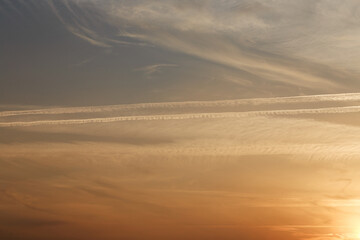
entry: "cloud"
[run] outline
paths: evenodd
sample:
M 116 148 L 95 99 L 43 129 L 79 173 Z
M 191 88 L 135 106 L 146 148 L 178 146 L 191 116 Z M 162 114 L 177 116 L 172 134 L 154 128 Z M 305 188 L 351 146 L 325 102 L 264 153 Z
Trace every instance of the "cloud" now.
M 155 136 L 132 136 L 124 134 L 120 136 L 103 136 L 88 134 L 76 133 L 52 132 L 30 131 L 14 129 L 1 129 L 0 143 L 4 144 L 35 143 L 33 142 L 44 143 L 65 143 L 88 142 L 102 142 L 123 144 L 143 146 L 149 145 L 153 145 L 175 143 L 174 139 L 170 138 L 161 137 Z
M 338 94 L 271 98 L 187 102 L 131 104 L 108 106 L 95 106 L 71 108 L 60 108 L 3 112 L 0 123 L 0 127 L 4 128 L 4 142 L 27 143 L 32 141 L 73 142 L 98 142 L 133 145 L 150 146 L 155 153 L 160 149 L 170 155 L 177 151 L 198 156 L 206 154 L 215 155 L 224 155 L 228 154 L 239 155 L 267 154 L 271 155 L 282 154 L 291 154 L 296 159 L 323 161 L 340 159 L 350 161 L 358 157 L 357 152 L 358 145 L 357 140 L 358 128 L 346 122 L 342 125 L 332 123 L 325 120 L 334 118 L 329 116 L 360 113 L 359 94 L 351 93 L 347 94 Z M 65 132 L 47 133 L 32 131 L 16 132 L 16 127 L 39 127 L 38 130 L 57 129 L 55 126 L 72 129 L 74 125 L 78 125 L 78 133 L 69 130 Z M 114 126 L 111 131 L 106 133 L 103 128 Z M 101 131 L 105 133 L 93 135 L 89 133 Z
M 148 46 L 154 46 L 164 52 L 175 52 L 188 58 L 197 58 L 202 64 L 215 65 L 224 70 L 224 74 L 219 74 L 218 81 L 227 81 L 230 72 L 236 72 L 236 76 L 232 78 L 232 82 L 238 82 L 242 88 L 249 89 L 249 81 L 254 84 L 254 88 L 273 92 L 280 91 L 276 87 L 281 86 L 294 92 L 323 93 L 346 92 L 359 86 L 357 64 L 358 49 L 355 44 L 360 35 L 356 29 L 357 7 L 356 1 L 346 0 L 339 11 L 333 11 L 335 2 L 329 1 L 314 2 L 303 0 L 290 3 L 284 0 L 268 1 L 231 0 L 217 1 L 189 1 L 168 0 L 140 1 L 52 0 L 40 3 L 31 0 L 26 3 L 17 0 L 16 6 L 32 5 L 37 6 L 47 6 L 47 11 L 52 13 L 69 32 L 94 46 L 103 48 L 136 47 L 145 55 Z M 149 68 L 143 70 L 151 75 L 166 66 L 151 62 L 147 62 Z M 203 72 L 210 79 L 214 74 Z M 195 65 L 193 71 L 201 71 Z M 174 62 L 168 58 L 166 62 Z
M 103 30 L 103 27 L 107 29 L 112 27 L 106 22 L 106 16 L 101 10 L 96 8 L 99 4 L 95 1 L 76 1 L 62 0 L 58 1 L 50 0 L 47 3 L 51 10 L 60 22 L 74 35 L 97 47 L 110 48 L 116 45 L 131 45 L 146 46 L 146 44 L 133 41 L 128 41 L 125 39 L 118 39 L 114 38 L 114 33 L 112 34 Z
M 301 87 L 326 92 L 345 91 L 351 83 L 356 85 L 357 73 L 357 65 L 349 61 L 339 61 L 339 56 L 345 56 L 353 55 L 354 47 L 349 43 L 357 40 L 357 32 L 348 40 L 349 33 L 356 31 L 356 25 L 351 23 L 356 21 L 357 2 L 353 0 L 346 0 L 339 11 L 333 11 L 335 2 L 330 0 L 318 2 L 305 1 L 289 2 L 284 0 L 268 1 L 229 0 L 219 1 L 181 1 L 175 0 L 163 1 L 159 0 L 149 1 L 106 1 L 86 0 L 69 2 L 62 0 L 70 15 L 70 21 L 63 22 L 76 35 L 95 45 L 105 47 L 112 45 L 111 41 L 124 41 L 129 43 L 144 42 L 189 55 L 224 66 L 247 72 L 267 81 L 281 83 L 296 87 Z M 94 23 L 95 19 L 111 30 L 104 32 L 98 29 Z M 64 20 L 58 8 L 52 7 L 60 19 Z M 94 13 L 92 18 L 90 13 Z
M 154 112 L 157 109 L 164 109 L 169 111 L 176 109 L 182 110 L 182 108 L 197 108 L 199 112 L 203 108 L 207 108 L 228 107 L 254 106 L 280 104 L 293 104 L 304 103 L 308 104 L 312 103 L 313 105 L 328 102 L 333 104 L 338 103 L 345 103 L 347 102 L 351 104 L 360 101 L 360 93 L 345 93 L 343 94 L 334 94 L 312 95 L 286 97 L 264 98 L 239 99 L 229 100 L 207 101 L 198 101 L 176 102 L 152 103 L 130 104 L 101 106 L 79 107 L 56 108 L 28 110 L 6 111 L 0 112 L 0 117 L 5 117 L 27 115 L 40 115 L 82 113 L 88 113 L 111 112 L 125 110 L 130 110 L 133 112 L 144 109 L 153 109 Z
M 80 67 L 85 65 L 93 61 L 94 59 L 94 57 L 89 57 L 91 58 L 87 58 L 83 60 L 72 65 L 72 67 Z
M 10 10 L 11 11 L 16 13 L 19 17 L 23 17 L 23 15 L 21 11 L 19 10 L 15 4 L 13 4 L 13 1 L 9 0 L 3 0 L 2 6 L 0 5 L 0 11 L 1 11 L 5 12 L 4 13 L 6 17 L 6 13 L 7 15 L 5 8 L 3 11 L 2 9 L 2 8 L 3 7 Z
M 79 234 L 78 239 L 111 239 L 138 238 L 205 239 L 346 239 L 346 232 L 337 230 L 352 217 L 357 225 L 358 194 L 359 140 L 360 93 L 357 93 L 358 24 L 358 9 L 355 1 L 345 0 L 340 4 L 334 0 L 311 1 L 189 0 L 51 0 L 40 3 L 50 6 L 51 11 L 69 32 L 85 42 L 84 52 L 91 53 L 91 44 L 95 52 L 110 48 L 112 53 L 96 57 L 100 72 L 106 75 L 108 63 L 115 64 L 110 79 L 117 79 L 118 74 L 126 78 L 118 64 L 124 59 L 130 78 L 142 73 L 147 77 L 160 77 L 154 89 L 163 91 L 163 79 L 173 76 L 172 83 L 184 84 L 190 89 L 200 85 L 192 81 L 204 77 L 201 83 L 216 88 L 225 82 L 214 84 L 210 79 L 215 76 L 223 81 L 229 77 L 243 87 L 258 89 L 271 95 L 270 87 L 281 87 L 281 95 L 293 93 L 282 91 L 291 88 L 307 94 L 313 91 L 316 95 L 207 101 L 169 102 L 168 98 L 156 98 L 167 102 L 156 102 L 144 97 L 146 103 L 114 105 L 76 107 L 0 106 L 5 109 L 20 109 L 0 112 L 0 180 L 5 189 L 0 191 L 0 211 L 3 215 L 0 228 L 20 236 L 24 227 L 28 237 L 48 239 L 51 234 L 63 239 L 71 238 L 74 232 Z M 141 80 L 118 85 L 141 89 L 141 93 L 151 94 Z M 90 97 L 103 103 L 105 87 L 116 86 L 106 80 L 105 86 Z M 215 99 L 225 99 L 245 97 L 234 90 L 236 95 L 218 94 Z M 199 78 L 185 78 L 187 69 L 197 71 Z M 90 85 L 79 79 L 75 85 L 86 91 Z M 186 95 L 184 88 L 172 86 L 179 94 L 171 100 Z M 118 46 L 128 46 L 128 51 L 115 51 Z M 82 93 L 72 89 L 77 98 L 85 99 Z M 90 60 L 88 54 L 76 59 L 86 59 L 78 67 Z M 54 215 L 63 217 L 66 224 L 54 219 Z M 93 66 L 66 70 L 85 71 Z M 126 97 L 136 95 L 125 87 Z M 166 71 L 176 67 L 179 76 L 170 74 L 176 71 Z M 73 88 L 70 78 L 63 83 Z M 83 79 L 92 84 L 96 77 Z M 355 93 L 320 94 L 350 91 Z M 276 238 L 275 231 L 286 234 Z M 49 229 L 40 232 L 35 226 Z M 125 52 L 134 53 L 129 60 Z M 80 50 L 82 41 L 75 41 Z M 194 94 L 194 99 L 206 99 Z M 72 77 L 80 76 L 75 71 Z M 261 234 L 252 236 L 252 231 Z
M 119 122 L 124 121 L 143 121 L 166 120 L 175 120 L 198 119 L 206 119 L 229 118 L 238 118 L 254 116 L 284 116 L 288 115 L 311 114 L 321 114 L 344 113 L 355 113 L 360 112 L 360 106 L 354 106 L 350 107 L 338 107 L 330 108 L 308 109 L 283 110 L 261 111 L 239 112 L 211 113 L 184 114 L 162 115 L 131 116 L 112 117 L 81 119 L 53 120 L 48 120 L 32 121 L 22 122 L 18 121 L 14 122 L 0 122 L 0 127 L 19 127 L 45 125 L 59 125 L 76 124 L 99 123 Z
M 76 36 L 77 36 L 82 39 L 92 44 L 93 45 L 100 47 L 104 47 L 108 48 L 112 46 L 110 45 L 98 40 L 95 39 L 99 37 L 95 34 L 95 33 L 87 29 L 83 29 L 83 31 L 80 31 L 80 30 L 76 28 L 68 27 L 71 32 Z
M 178 65 L 174 64 L 153 64 L 155 65 L 150 65 L 140 68 L 134 69 L 137 71 L 143 72 L 147 77 L 151 77 L 155 74 L 157 74 L 163 71 L 164 69 L 174 67 L 178 67 Z
M 22 193 L 18 192 L 11 191 L 0 189 L 0 191 L 5 197 L 10 199 L 13 202 L 22 206 L 26 208 L 34 211 L 39 212 L 49 213 L 49 211 L 45 208 L 43 208 L 40 204 L 36 202 L 32 196 L 26 195 Z
M 2 223 L 3 224 L 7 226 L 13 226 L 25 228 L 47 227 L 51 226 L 49 227 L 55 226 L 55 227 L 60 225 L 69 224 L 68 222 L 59 220 L 46 219 L 28 218 L 16 218 L 14 219 L 0 220 Z
M 22 138 L 17 139 L 15 134 L 10 131 L 10 138 L 6 137 L 6 129 L 3 141 L 27 142 L 45 139 L 59 141 L 91 141 L 134 145 L 151 146 L 155 149 L 160 148 L 169 154 L 180 151 L 195 155 L 212 154 L 217 155 L 232 154 L 237 155 L 250 154 L 290 154 L 311 161 L 325 161 L 330 158 L 339 159 L 348 160 L 355 159 L 357 155 L 357 128 L 347 124 L 340 125 L 320 120 L 330 114 L 340 115 L 352 113 L 360 113 L 360 107 L 357 101 L 359 94 L 340 94 L 338 95 L 323 95 L 261 99 L 246 99 L 222 101 L 163 103 L 154 103 L 91 107 L 50 109 L 13 112 L 9 115 L 1 118 L 0 127 L 6 128 L 25 127 L 39 127 L 62 126 L 72 128 L 72 125 L 84 125 L 82 132 L 48 134 L 44 133 L 29 132 L 19 133 Z M 107 134 L 93 136 L 89 133 L 88 128 L 97 128 L 103 126 L 116 126 L 123 130 L 113 130 Z M 131 138 L 132 134 L 143 131 L 147 134 Z M 184 142 L 185 146 L 179 147 L 177 141 Z M 326 105 L 317 108 L 315 107 L 322 102 Z
M 61 1 L 57 1 L 49 0 L 48 3 L 51 9 L 60 22 L 64 24 L 64 25 L 71 33 L 95 46 L 108 48 L 112 46 L 101 39 L 103 38 L 88 26 L 88 18 L 84 15 L 87 14 L 82 11 L 78 12 L 72 8 L 77 7 L 77 3 L 65 0 Z M 69 17 L 72 24 L 68 23 L 69 19 Z
M 77 107 L 30 110 L 8 111 L 0 112 L 0 127 L 32 126 L 43 125 L 65 125 L 72 124 L 103 123 L 127 121 L 180 120 L 191 119 L 207 119 L 236 118 L 257 117 L 262 116 L 266 117 L 302 115 L 337 114 L 356 113 L 360 112 L 359 99 L 360 101 L 360 94 L 356 93 L 350 93 L 346 94 L 336 94 L 305 96 L 267 98 L 214 101 L 177 102 L 136 104 L 101 106 Z M 27 121 L 22 120 L 28 115 L 33 115 L 32 120 Z M 38 119 L 33 120 L 36 115 Z M 57 117 L 54 120 L 52 116 Z

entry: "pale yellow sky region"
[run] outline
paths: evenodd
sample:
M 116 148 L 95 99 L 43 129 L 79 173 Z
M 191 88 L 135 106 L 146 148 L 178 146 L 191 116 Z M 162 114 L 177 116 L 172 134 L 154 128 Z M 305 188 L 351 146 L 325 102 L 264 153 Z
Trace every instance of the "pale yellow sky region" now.
M 0 240 L 96 240 L 167 240 L 188 239 L 213 240 L 360 240 L 360 73 L 358 69 L 360 56 L 360 3 L 356 0 L 293 0 L 71 0 L 0 0 Z

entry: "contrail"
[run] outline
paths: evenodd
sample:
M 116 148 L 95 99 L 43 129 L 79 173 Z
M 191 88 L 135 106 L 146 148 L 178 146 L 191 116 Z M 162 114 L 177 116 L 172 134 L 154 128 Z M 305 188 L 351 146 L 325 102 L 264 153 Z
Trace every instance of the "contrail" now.
M 283 97 L 267 98 L 261 98 L 241 99 L 229 100 L 207 101 L 170 102 L 156 103 L 125 104 L 121 105 L 94 106 L 84 107 L 51 108 L 49 109 L 25 110 L 15 111 L 6 111 L 0 112 L 0 117 L 16 116 L 23 115 L 32 115 L 55 114 L 85 113 L 96 113 L 120 110 L 131 110 L 154 109 L 179 109 L 185 107 L 229 107 L 244 106 L 248 105 L 249 106 L 277 104 L 286 103 L 300 103 L 323 102 L 339 102 L 360 101 L 360 93 L 345 93 L 341 94 L 312 95 L 302 96 Z
M 240 118 L 244 117 L 267 116 L 269 117 L 274 116 L 293 115 L 304 114 L 320 114 L 351 113 L 355 113 L 360 112 L 360 106 L 353 106 L 349 107 L 336 107 L 328 108 L 306 109 L 284 110 L 259 111 L 239 112 L 211 113 L 199 113 L 181 114 L 159 115 L 131 116 L 109 117 L 100 118 L 78 119 L 54 120 L 42 120 L 38 121 L 18 122 L 0 122 L 0 127 L 22 127 L 42 125 L 64 125 L 75 124 L 98 123 L 120 122 L 123 121 L 143 121 L 166 120 L 175 120 L 198 119 L 207 119 L 230 118 Z

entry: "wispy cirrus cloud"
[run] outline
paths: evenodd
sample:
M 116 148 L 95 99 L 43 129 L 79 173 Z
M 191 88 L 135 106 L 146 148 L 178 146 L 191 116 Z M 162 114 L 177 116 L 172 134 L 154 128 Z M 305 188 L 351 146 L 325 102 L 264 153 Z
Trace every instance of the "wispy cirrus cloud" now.
M 349 62 L 345 64 L 338 59 L 340 52 L 353 52 L 353 46 L 346 40 L 347 32 L 354 29 L 354 25 L 348 23 L 356 16 L 357 2 L 352 0 L 345 1 L 341 11 L 336 12 L 332 10 L 334 2 L 329 0 L 316 3 L 305 1 L 291 3 L 282 0 L 257 2 L 244 0 L 234 1 L 205 1 L 185 2 L 173 0 L 169 1 L 110 1 L 104 2 L 92 0 L 69 2 L 64 0 L 64 4 L 75 20 L 66 22 L 66 26 L 71 26 L 71 31 L 98 46 L 106 46 L 111 45 L 110 38 L 114 41 L 141 42 L 153 44 L 174 51 L 183 53 L 253 74 L 259 79 L 322 91 L 344 91 L 349 83 L 356 84 L 356 66 Z M 95 12 L 102 16 L 101 22 L 113 29 L 105 34 L 99 34 L 86 11 Z M 320 51 L 324 47 L 333 49 L 331 51 Z M 75 7 L 83 11 L 74 12 Z M 334 18 L 339 21 L 327 21 Z
M 167 68 L 178 67 L 178 65 L 174 64 L 155 64 L 153 65 L 149 65 L 144 67 L 138 68 L 136 68 L 135 71 L 139 71 L 144 73 L 146 76 L 150 78 L 151 77 L 155 74 L 161 73 L 163 71 Z

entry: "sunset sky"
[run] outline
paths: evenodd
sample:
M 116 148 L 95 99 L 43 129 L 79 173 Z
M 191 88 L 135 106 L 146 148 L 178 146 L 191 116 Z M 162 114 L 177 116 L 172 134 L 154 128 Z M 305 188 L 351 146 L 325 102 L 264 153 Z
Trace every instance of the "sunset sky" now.
M 360 0 L 88 0 L 0 0 L 0 240 L 184 240 L 360 240 Z

